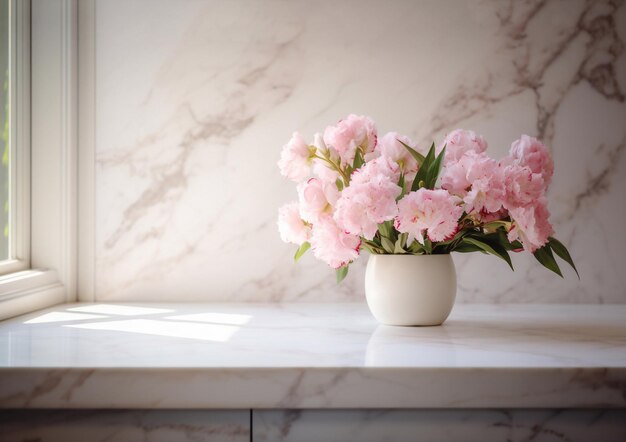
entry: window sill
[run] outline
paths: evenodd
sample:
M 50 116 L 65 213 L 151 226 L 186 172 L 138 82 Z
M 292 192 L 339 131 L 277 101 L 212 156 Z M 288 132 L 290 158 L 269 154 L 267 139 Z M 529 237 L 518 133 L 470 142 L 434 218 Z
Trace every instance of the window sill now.
M 57 274 L 55 271 L 43 269 L 35 269 L 8 274 L 0 277 L 0 320 L 10 318 L 28 312 L 65 302 L 65 290 L 63 285 L 59 282 Z

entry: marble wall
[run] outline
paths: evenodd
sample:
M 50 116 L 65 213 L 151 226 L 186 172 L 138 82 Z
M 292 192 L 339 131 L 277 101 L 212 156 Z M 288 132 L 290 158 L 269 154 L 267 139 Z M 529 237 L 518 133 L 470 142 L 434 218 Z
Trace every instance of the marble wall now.
M 338 1 L 220 0 L 96 0 L 96 300 L 362 301 L 365 257 L 353 265 L 346 281 L 337 287 L 333 272 L 309 256 L 293 265 L 294 248 L 281 242 L 276 229 L 276 208 L 295 197 L 294 186 L 279 176 L 276 164 L 281 147 L 295 129 L 309 136 L 349 113 L 368 114 L 378 122 L 380 132 L 396 130 L 428 145 L 456 127 L 472 128 L 488 138 L 492 155 L 501 156 L 521 132 L 540 137 L 552 150 L 557 169 L 549 197 L 554 225 L 580 268 L 581 282 L 567 269 L 564 281 L 544 269 L 529 255 L 514 256 L 515 274 L 502 262 L 487 256 L 456 256 L 459 278 L 458 302 L 626 302 L 626 238 L 618 224 L 625 216 L 626 152 L 626 6 L 623 1 L 509 1 L 347 0 Z

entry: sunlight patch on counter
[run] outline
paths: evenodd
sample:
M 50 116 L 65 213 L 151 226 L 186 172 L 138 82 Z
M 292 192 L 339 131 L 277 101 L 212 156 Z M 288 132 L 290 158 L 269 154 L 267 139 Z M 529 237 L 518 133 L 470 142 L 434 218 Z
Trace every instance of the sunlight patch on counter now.
M 192 339 L 199 340 L 221 342 L 227 342 L 240 327 L 231 325 L 211 324 L 207 324 L 188 322 L 180 322 L 146 319 L 131 319 L 129 320 L 121 320 L 91 323 L 65 325 L 65 327 L 98 330 L 126 332 L 150 335 Z
M 143 315 L 165 313 L 171 313 L 175 311 L 171 309 L 154 308 L 150 307 L 140 307 L 129 305 L 101 304 L 94 305 L 89 305 L 71 308 L 67 311 L 102 314 L 119 315 L 124 316 Z
M 202 322 L 220 324 L 243 325 L 249 322 L 252 317 L 252 315 L 223 313 L 209 312 L 204 313 L 190 314 L 171 316 L 169 316 L 164 319 L 197 322 Z
M 65 312 L 49 312 L 31 319 L 24 322 L 24 324 L 36 324 L 43 323 L 62 322 L 82 320 L 107 318 L 105 316 L 90 314 L 79 313 Z

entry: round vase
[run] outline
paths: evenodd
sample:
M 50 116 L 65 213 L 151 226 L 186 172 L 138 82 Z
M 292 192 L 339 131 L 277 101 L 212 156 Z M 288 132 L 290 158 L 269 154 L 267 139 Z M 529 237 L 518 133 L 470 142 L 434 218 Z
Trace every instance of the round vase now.
M 456 275 L 454 263 L 449 254 L 433 255 L 370 255 L 365 276 L 365 291 L 368 305 L 374 317 L 382 324 L 404 326 L 429 326 L 440 325 L 446 320 L 452 309 L 456 296 Z

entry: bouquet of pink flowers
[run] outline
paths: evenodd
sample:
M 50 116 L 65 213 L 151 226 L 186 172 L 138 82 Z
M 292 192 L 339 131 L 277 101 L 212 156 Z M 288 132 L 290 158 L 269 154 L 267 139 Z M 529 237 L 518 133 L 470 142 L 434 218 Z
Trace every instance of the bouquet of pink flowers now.
M 374 254 L 439 254 L 477 252 L 492 254 L 501 258 L 513 269 L 508 251 L 528 250 L 545 267 L 562 276 L 555 254 L 576 269 L 569 253 L 564 245 L 554 238 L 545 195 L 553 174 L 553 162 L 545 146 L 537 139 L 524 135 L 512 143 L 510 154 L 499 161 L 486 155 L 487 142 L 474 132 L 459 129 L 449 133 L 439 148 L 433 143 L 428 151 L 420 149 L 407 137 L 391 131 L 378 139 L 375 123 L 371 118 L 351 114 L 333 126 L 327 127 L 323 134 L 315 134 L 313 144 L 309 144 L 296 132 L 283 148 L 278 165 L 283 176 L 297 182 L 298 200 L 279 208 L 278 227 L 282 240 L 299 246 L 295 256 L 296 261 L 310 248 L 316 257 L 336 269 L 338 282 L 345 278 L 349 264 L 358 258 L 362 249 Z

